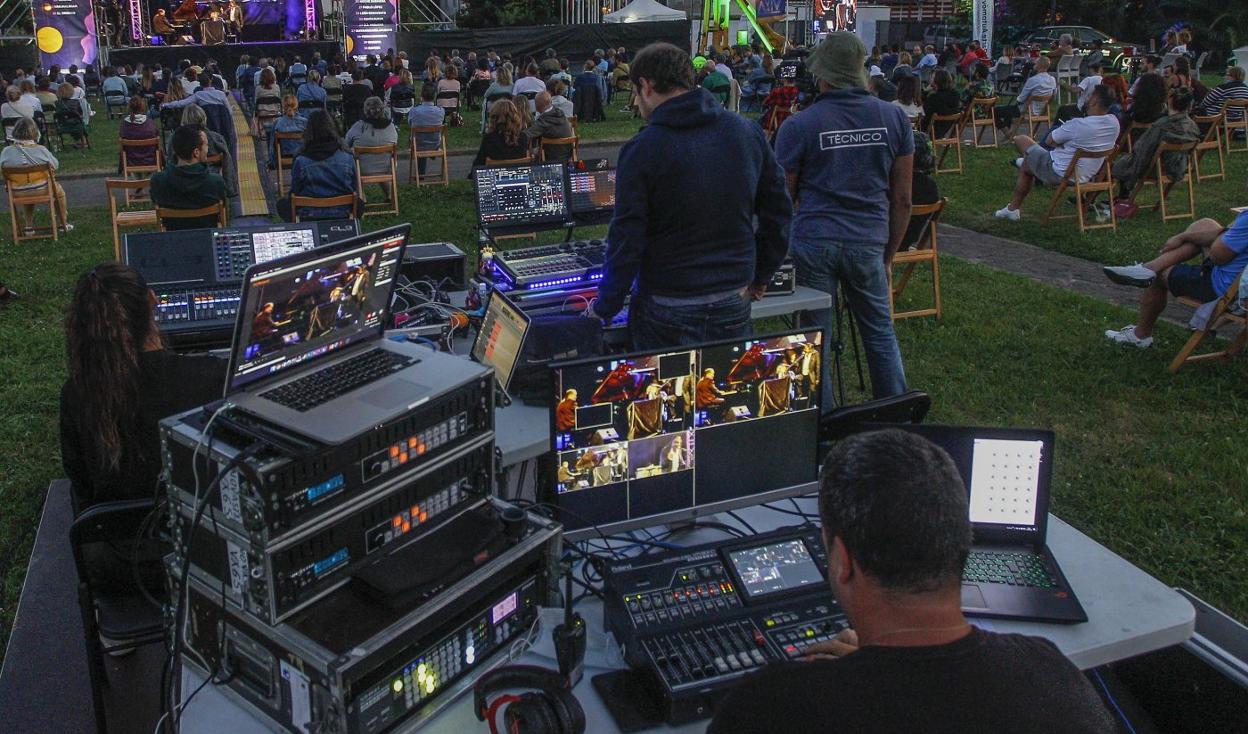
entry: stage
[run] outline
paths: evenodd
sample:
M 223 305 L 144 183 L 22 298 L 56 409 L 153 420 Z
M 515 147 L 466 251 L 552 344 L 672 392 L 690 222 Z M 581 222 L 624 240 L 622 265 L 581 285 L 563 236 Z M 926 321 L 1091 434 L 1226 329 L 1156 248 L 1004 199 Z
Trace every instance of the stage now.
M 253 62 L 259 58 L 283 56 L 289 64 L 297 54 L 306 62 L 310 60 L 313 53 L 319 52 L 324 60 L 330 61 L 343 49 L 339 41 L 280 42 L 254 42 L 206 46 L 201 44 L 168 46 L 150 46 L 110 49 L 103 63 L 114 66 L 124 64 L 132 67 L 139 63 L 149 65 L 158 62 L 164 67 L 175 67 L 180 60 L 189 59 L 193 64 L 202 65 L 209 61 L 216 61 L 227 77 L 228 82 L 233 86 L 233 71 L 242 55 L 249 55 Z

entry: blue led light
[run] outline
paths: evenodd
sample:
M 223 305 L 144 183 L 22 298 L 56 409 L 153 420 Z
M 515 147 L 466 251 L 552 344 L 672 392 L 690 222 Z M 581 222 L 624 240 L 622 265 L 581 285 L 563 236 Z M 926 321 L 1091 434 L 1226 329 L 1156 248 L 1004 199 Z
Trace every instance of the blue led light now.
M 315 502 L 341 489 L 345 486 L 345 477 L 341 473 L 322 483 L 308 488 L 305 492 L 305 499 L 310 502 Z
M 346 548 L 341 548 L 332 555 L 320 561 L 315 562 L 312 567 L 314 574 L 318 577 L 322 576 L 326 573 L 343 564 L 348 560 L 348 552 Z

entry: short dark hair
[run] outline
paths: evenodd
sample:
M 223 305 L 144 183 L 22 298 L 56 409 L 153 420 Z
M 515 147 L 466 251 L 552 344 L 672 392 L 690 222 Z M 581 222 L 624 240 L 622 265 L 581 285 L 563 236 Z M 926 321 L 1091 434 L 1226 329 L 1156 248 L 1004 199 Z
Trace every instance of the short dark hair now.
M 828 538 L 839 537 L 863 571 L 887 589 L 913 594 L 942 590 L 958 584 L 971 544 L 967 490 L 953 461 L 945 451 L 924 438 L 897 428 L 854 435 L 840 441 L 828 455 L 821 470 L 819 500 L 820 517 Z
M 199 125 L 181 125 L 174 133 L 171 144 L 175 155 L 181 160 L 190 160 L 201 145 L 201 135 L 204 131 Z
M 1117 101 L 1117 94 L 1113 88 L 1105 84 L 1099 84 L 1093 89 L 1091 98 L 1097 100 L 1100 106 L 1107 110 Z
M 1192 89 L 1184 85 L 1175 88 L 1170 92 L 1169 99 L 1170 104 L 1177 112 L 1186 112 L 1190 110 L 1194 97 Z
M 422 101 L 433 101 L 436 97 L 436 90 L 433 84 L 426 83 L 421 85 L 421 97 Z
M 637 53 L 630 67 L 630 77 L 634 85 L 639 84 L 641 79 L 649 80 L 657 93 L 664 94 L 677 89 L 689 90 L 695 87 L 692 63 L 688 53 L 671 44 L 661 42 L 648 45 Z

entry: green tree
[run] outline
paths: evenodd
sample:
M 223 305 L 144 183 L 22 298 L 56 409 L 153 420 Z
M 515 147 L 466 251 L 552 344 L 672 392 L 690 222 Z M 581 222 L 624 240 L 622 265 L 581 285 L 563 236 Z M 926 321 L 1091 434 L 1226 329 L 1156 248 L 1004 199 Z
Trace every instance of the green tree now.
M 462 6 L 457 17 L 458 26 L 469 28 L 477 28 L 551 24 L 558 22 L 558 7 L 554 0 L 466 0 Z

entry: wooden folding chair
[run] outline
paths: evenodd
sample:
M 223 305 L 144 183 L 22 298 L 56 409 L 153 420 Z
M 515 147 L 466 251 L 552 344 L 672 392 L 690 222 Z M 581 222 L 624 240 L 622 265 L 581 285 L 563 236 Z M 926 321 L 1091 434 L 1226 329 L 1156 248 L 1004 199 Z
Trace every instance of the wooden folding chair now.
M 540 160 L 545 161 L 550 160 L 575 161 L 579 161 L 579 139 L 575 136 L 560 138 L 554 138 L 542 137 L 539 142 L 540 150 Z M 569 158 L 555 158 L 547 156 L 547 148 L 553 148 L 558 149 L 571 147 L 571 153 Z
M 1108 228 L 1116 230 L 1116 216 L 1112 202 L 1113 193 L 1112 160 L 1119 150 L 1115 147 L 1103 152 L 1091 152 L 1078 149 L 1063 175 L 1062 181 L 1055 191 L 1044 218 L 1045 222 L 1055 219 L 1063 219 L 1078 218 L 1080 233 L 1093 229 Z M 1103 191 L 1111 201 L 1110 210 L 1110 219 L 1107 224 L 1086 224 L 1086 212 Z M 1080 182 L 1077 177 L 1078 162 L 1087 159 L 1099 159 L 1101 163 L 1098 173 L 1087 182 Z M 1075 190 L 1076 214 L 1064 215 L 1056 215 L 1055 211 L 1062 201 L 1065 190 L 1073 185 Z
M 1226 361 L 1243 350 L 1248 343 L 1248 319 L 1244 314 L 1231 312 L 1233 307 L 1239 297 L 1240 287 L 1245 273 L 1241 273 L 1217 302 L 1204 328 L 1194 332 L 1169 365 L 1169 372 L 1177 373 L 1184 364 L 1216 360 Z M 1220 325 L 1229 322 L 1238 323 L 1241 327 L 1235 338 L 1223 349 L 1216 351 L 1197 355 L 1193 353 L 1205 338 L 1213 334 Z M 1197 308 L 1205 305 L 1194 299 L 1181 296 L 1178 302 Z
M 160 137 L 138 140 L 120 139 L 122 178 L 131 179 L 136 177 L 147 178 L 164 168 L 163 154 L 160 143 Z M 154 165 L 134 165 L 129 163 L 128 153 L 132 150 L 136 152 L 144 152 L 148 150 L 154 150 Z M 147 187 L 138 187 L 134 189 L 126 187 L 124 191 L 126 205 L 136 200 L 147 200 L 148 196 L 140 196 L 135 192 Z
M 891 294 L 891 301 L 893 308 L 892 317 L 894 321 L 904 318 L 934 315 L 938 319 L 942 318 L 942 309 L 938 244 L 938 226 L 941 215 L 949 200 L 943 199 L 939 202 L 929 205 L 917 205 L 912 207 L 911 219 L 926 218 L 926 222 L 916 242 L 910 244 L 912 248 L 896 252 L 893 261 L 893 266 L 904 265 L 905 269 L 899 279 L 895 281 Z M 899 312 L 895 310 L 895 305 L 905 290 L 913 275 L 918 263 L 931 263 L 932 269 L 933 307 Z
M 277 192 L 279 196 L 285 194 L 284 171 L 293 166 L 294 159 L 297 154 L 293 154 L 288 156 L 283 153 L 282 141 L 293 141 L 302 142 L 303 132 L 275 132 L 273 133 L 275 149 L 277 182 Z
M 409 163 L 409 182 L 414 181 L 419 188 L 424 182 L 418 168 L 418 159 L 432 158 L 441 160 L 441 178 L 437 181 L 432 181 L 428 183 L 440 183 L 445 186 L 449 186 L 449 164 L 447 151 L 448 143 L 448 126 L 444 124 L 439 126 L 419 126 L 410 128 L 409 145 L 410 158 Z M 418 150 L 416 142 L 418 134 L 434 134 L 440 134 L 440 144 L 436 150 Z
M 10 213 L 14 242 L 51 237 L 55 241 L 59 240 L 60 222 L 56 193 L 55 172 L 49 163 L 28 166 L 4 167 L 3 172 Z M 39 206 L 47 204 L 52 224 L 48 230 L 32 227 L 33 234 L 24 234 L 24 228 L 19 225 L 19 221 L 24 221 L 19 208 L 29 205 Z M 32 188 L 19 189 L 19 185 Z
M 1226 178 L 1226 164 L 1221 137 L 1221 133 L 1224 116 L 1220 113 L 1212 116 L 1192 116 L 1193 121 L 1197 123 L 1198 127 L 1206 131 L 1201 141 L 1197 143 L 1194 158 L 1195 175 L 1197 183 L 1207 180 Z M 1218 172 L 1207 174 L 1201 172 L 1200 164 L 1204 156 L 1211 150 L 1216 150 L 1219 162 Z
M 1223 133 L 1226 150 L 1228 155 L 1234 152 L 1248 152 L 1248 99 L 1226 99 L 1221 110 L 1223 118 Z M 1244 135 L 1244 144 L 1241 148 L 1233 146 L 1234 134 L 1236 130 L 1241 131 Z M 1231 110 L 1238 110 L 1238 120 L 1231 120 Z
M 217 215 L 219 226 L 227 226 L 227 211 L 224 200 L 211 205 L 195 209 L 175 209 L 156 206 L 155 211 L 161 231 L 167 231 L 167 220 L 176 220 L 202 218 Z
M 399 214 L 399 202 L 397 184 L 397 146 L 393 144 L 379 146 L 355 146 L 352 151 L 354 156 L 358 194 L 364 199 L 364 187 L 368 184 L 379 184 L 389 188 L 388 199 L 383 203 L 370 205 L 365 198 L 362 216 L 377 214 Z M 390 158 L 387 172 L 375 174 L 362 174 L 361 157 L 370 155 L 386 155 Z
M 1183 144 L 1163 142 L 1159 144 L 1145 175 L 1137 184 L 1130 197 L 1133 204 L 1146 183 L 1154 183 L 1158 185 L 1159 201 L 1154 207 L 1154 211 L 1160 208 L 1163 221 L 1187 218 L 1194 219 L 1195 210 L 1194 167 L 1193 161 L 1197 142 Z M 1168 214 L 1166 201 L 1169 193 L 1177 182 L 1165 175 L 1163 168 L 1163 156 L 1167 153 L 1182 153 L 1189 157 L 1189 172 L 1184 178 L 1187 185 L 1189 206 L 1186 212 L 1175 214 Z
M 1052 126 L 1049 110 L 1049 105 L 1052 99 L 1052 95 L 1037 95 L 1029 99 L 1022 109 L 1021 122 L 1027 123 L 1029 137 L 1039 140 L 1036 136 L 1036 132 L 1040 125 L 1044 125 L 1051 130 Z M 1032 104 L 1043 105 L 1044 113 L 1032 115 Z
M 1146 131 L 1152 127 L 1152 123 L 1148 123 L 1132 122 L 1128 127 L 1124 134 L 1125 140 L 1125 147 L 1128 152 L 1132 152 L 1135 140 Z
M 956 113 L 948 115 L 932 115 L 928 121 L 929 133 L 933 147 L 933 152 L 937 154 L 937 161 L 936 174 L 947 173 L 963 173 L 963 158 L 961 140 L 963 113 Z M 957 168 L 943 168 L 944 160 L 951 146 L 956 150 Z M 943 136 L 937 136 L 936 131 L 940 125 L 949 123 Z
M 105 182 L 110 211 L 110 215 L 114 244 L 114 255 L 116 260 L 121 261 L 120 228 L 159 227 L 160 223 L 155 209 L 121 211 L 118 206 L 117 192 L 122 192 L 122 196 L 127 205 L 135 200 L 131 192 L 151 186 L 148 179 L 106 179 Z
M 995 112 L 995 107 L 999 98 L 995 97 L 972 99 L 966 113 L 973 135 L 973 143 L 976 148 L 990 147 L 994 148 L 998 146 L 998 139 Z M 981 144 L 983 128 L 990 128 L 993 141 L 991 145 Z
M 311 197 L 296 195 L 290 197 L 293 217 L 293 221 L 297 223 L 301 221 L 300 208 L 327 209 L 347 206 L 351 207 L 348 219 L 359 219 L 358 202 L 356 194 L 352 193 L 334 197 Z

